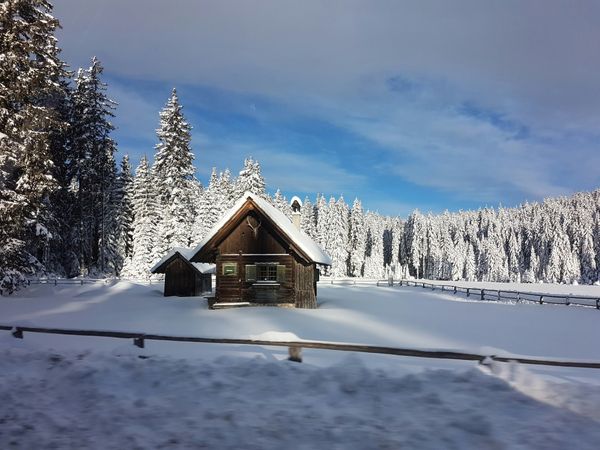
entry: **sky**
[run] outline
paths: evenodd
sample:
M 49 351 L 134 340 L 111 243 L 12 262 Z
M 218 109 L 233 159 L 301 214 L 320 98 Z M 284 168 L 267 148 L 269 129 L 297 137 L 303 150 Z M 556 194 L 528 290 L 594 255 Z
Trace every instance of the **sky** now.
M 237 174 L 247 156 L 259 160 L 270 193 L 279 188 L 287 196 L 343 195 L 348 203 L 358 196 L 367 210 L 405 217 L 415 209 L 437 213 L 500 205 L 509 206 L 600 187 L 600 1 L 541 0 L 519 1 L 396 1 L 176 0 L 54 0 L 54 13 L 63 27 L 57 34 L 63 58 L 73 69 L 89 67 L 93 55 L 102 62 L 110 97 L 117 102 L 114 136 L 121 154 L 128 153 L 135 164 L 143 154 L 153 157 L 159 113 L 175 86 L 190 125 L 198 178 L 206 185 L 212 166 Z

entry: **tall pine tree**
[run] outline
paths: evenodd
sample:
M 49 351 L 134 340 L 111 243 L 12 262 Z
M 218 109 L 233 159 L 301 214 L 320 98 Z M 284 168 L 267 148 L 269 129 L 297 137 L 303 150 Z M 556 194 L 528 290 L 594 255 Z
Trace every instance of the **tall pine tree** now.
M 50 195 L 57 185 L 53 176 L 52 156 L 50 151 L 52 130 L 63 127 L 52 100 L 60 88 L 60 80 L 66 74 L 54 34 L 60 23 L 51 15 L 52 6 L 46 0 L 8 0 L 0 4 L 0 238 L 3 246 L 0 256 L 0 292 L 11 292 L 24 281 L 24 274 L 42 268 L 36 256 L 41 257 L 49 239 L 47 221 Z
M 133 208 L 132 243 L 131 253 L 125 260 L 122 272 L 122 277 L 139 278 L 147 278 L 151 275 L 149 271 L 156 259 L 164 256 L 157 251 L 156 245 L 158 216 L 160 212 L 152 176 L 147 159 L 144 155 L 137 168 L 133 184 L 132 204 Z
M 116 144 L 109 134 L 115 129 L 111 122 L 116 104 L 105 95 L 107 86 L 101 79 L 103 68 L 97 59 L 93 57 L 91 67 L 86 70 L 79 70 L 75 80 L 76 86 L 73 95 L 73 110 L 71 122 L 71 136 L 73 157 L 71 167 L 71 174 L 75 188 L 77 209 L 73 226 L 77 230 L 73 244 L 78 248 L 81 275 L 86 275 L 97 271 L 101 273 L 114 273 L 116 265 L 116 245 L 114 215 L 117 209 L 115 192 L 116 186 L 116 164 L 114 158 Z
M 195 196 L 198 190 L 193 163 L 194 156 L 191 150 L 191 126 L 186 122 L 175 88 L 160 115 L 160 126 L 157 132 L 159 142 L 156 147 L 155 161 L 152 169 L 152 173 L 161 210 L 161 221 L 159 225 L 159 236 L 158 249 L 162 255 L 173 247 L 189 247 L 192 231 L 192 226 L 195 215 L 196 201 Z

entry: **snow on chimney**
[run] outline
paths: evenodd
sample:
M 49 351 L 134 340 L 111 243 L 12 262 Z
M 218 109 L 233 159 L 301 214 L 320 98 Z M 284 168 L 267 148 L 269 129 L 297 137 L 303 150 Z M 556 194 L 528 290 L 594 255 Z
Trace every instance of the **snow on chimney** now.
M 300 231 L 301 231 L 301 211 L 302 203 L 299 197 L 295 196 L 290 200 L 290 204 L 292 209 L 292 221 L 295 227 Z

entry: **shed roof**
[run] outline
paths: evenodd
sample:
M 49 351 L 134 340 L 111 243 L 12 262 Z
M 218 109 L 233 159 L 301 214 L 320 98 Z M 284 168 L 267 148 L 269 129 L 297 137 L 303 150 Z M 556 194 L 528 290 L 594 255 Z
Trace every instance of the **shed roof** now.
M 197 255 L 212 241 L 220 230 L 229 224 L 239 211 L 249 202 L 274 224 L 286 239 L 296 247 L 308 261 L 325 265 L 331 265 L 332 262 L 330 256 L 325 253 L 321 247 L 308 236 L 296 228 L 290 220 L 279 210 L 264 199 L 250 192 L 246 192 L 224 215 L 215 225 L 193 251 L 192 261 L 196 260 Z
M 192 249 L 180 247 L 176 247 L 172 249 L 151 268 L 151 273 L 165 273 L 166 268 L 173 259 L 180 258 L 190 265 L 193 269 L 202 274 L 215 273 L 216 268 L 215 264 L 205 263 L 192 263 L 190 260 L 194 253 Z

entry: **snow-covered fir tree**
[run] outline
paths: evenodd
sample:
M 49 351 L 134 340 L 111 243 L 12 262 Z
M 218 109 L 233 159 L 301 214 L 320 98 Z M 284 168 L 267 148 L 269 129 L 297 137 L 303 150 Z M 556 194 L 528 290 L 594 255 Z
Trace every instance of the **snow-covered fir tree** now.
M 114 246 L 116 245 L 111 235 L 116 232 L 112 214 L 116 212 L 117 206 L 113 203 L 118 200 L 114 194 L 116 186 L 116 164 L 114 158 L 116 145 L 109 135 L 115 129 L 110 120 L 113 116 L 116 103 L 108 98 L 106 94 L 107 85 L 101 80 L 103 69 L 98 59 L 93 58 L 91 67 L 86 70 L 79 70 L 75 81 L 76 85 L 73 95 L 73 109 L 71 121 L 71 134 L 73 157 L 71 167 L 71 174 L 76 195 L 76 200 L 74 246 L 78 248 L 80 269 L 82 275 L 97 271 L 114 273 L 114 269 L 118 264 L 114 259 L 115 255 Z
M 122 159 L 116 187 L 116 194 L 118 202 L 117 218 L 118 234 L 118 253 L 121 260 L 121 263 L 131 255 L 132 249 L 133 220 L 134 216 L 133 205 L 133 177 L 131 171 L 131 166 L 129 160 L 129 156 L 125 155 Z
M 160 114 L 160 124 L 157 134 L 159 141 L 156 147 L 155 161 L 152 170 L 152 174 L 161 211 L 158 232 L 159 240 L 156 244 L 160 254 L 164 254 L 173 247 L 189 247 L 192 230 L 192 226 L 195 214 L 196 201 L 195 196 L 198 191 L 193 162 L 194 158 L 190 145 L 191 139 L 191 126 L 186 122 L 175 88 L 172 94 Z
M 154 182 L 147 158 L 144 156 L 136 170 L 136 174 L 133 183 L 132 205 L 133 209 L 132 244 L 131 254 L 125 260 L 121 273 L 122 277 L 141 278 L 148 278 L 150 274 L 150 269 L 155 261 L 162 256 L 157 250 L 156 243 L 158 238 L 157 227 L 160 211 Z
M 291 220 L 292 211 L 291 206 L 286 198 L 278 188 L 270 202 L 278 209 L 282 212 Z
M 316 242 L 323 248 L 325 248 L 328 234 L 328 228 L 330 221 L 330 209 L 328 203 L 323 195 L 317 194 L 315 205 L 316 217 Z
M 220 189 L 221 182 L 217 173 L 217 169 L 213 167 L 208 185 L 197 198 L 196 207 L 197 214 L 192 225 L 192 235 L 191 244 L 194 246 L 198 245 L 211 228 L 215 225 L 225 210 L 224 198 L 221 194 Z
M 334 277 L 345 277 L 348 273 L 349 242 L 349 212 L 348 207 L 341 195 L 337 201 L 332 197 L 330 201 L 329 208 L 330 212 L 329 216 L 330 222 L 328 227 L 329 231 L 326 242 L 325 250 L 328 252 L 332 259 L 331 274 Z
M 218 188 L 220 195 L 221 200 L 223 204 L 222 207 L 222 211 L 223 213 L 232 207 L 235 202 L 240 199 L 236 196 L 235 187 L 235 183 L 231 177 L 231 173 L 229 169 L 225 169 L 219 176 L 218 183 Z
M 314 240 L 316 241 L 317 237 L 316 224 L 316 210 L 315 206 L 311 202 L 307 196 L 301 206 L 301 220 L 300 225 L 303 232 Z
M 43 268 L 37 256 L 42 259 L 50 237 L 47 220 L 51 213 L 48 209 L 50 205 L 49 195 L 58 187 L 53 175 L 52 156 L 50 151 L 52 130 L 59 129 L 63 126 L 52 99 L 61 88 L 60 81 L 66 74 L 64 65 L 59 58 L 59 50 L 54 34 L 59 25 L 58 21 L 51 15 L 52 7 L 49 2 L 42 0 L 8 0 L 0 4 L 0 240 L 2 247 L 0 254 L 0 292 L 11 292 L 24 282 L 24 275 Z
M 384 230 L 383 221 L 381 216 L 372 212 L 365 213 L 365 224 L 367 231 L 365 247 L 364 277 L 369 278 L 380 278 L 384 276 L 383 238 Z
M 246 192 L 250 192 L 261 197 L 266 198 L 265 181 L 262 175 L 259 162 L 252 159 L 250 156 L 249 158 L 245 159 L 243 168 L 240 172 L 235 184 L 235 189 L 236 197 L 239 198 Z
M 72 231 L 75 220 L 73 216 L 76 197 L 72 189 L 72 182 L 70 168 L 73 155 L 70 136 L 71 129 L 70 125 L 72 109 L 72 88 L 70 82 L 71 75 L 70 71 L 65 78 L 60 81 L 58 90 L 52 100 L 63 126 L 53 128 L 50 137 L 50 150 L 53 166 L 53 172 L 57 187 L 50 194 L 48 199 L 51 218 L 47 219 L 49 232 L 53 237 L 47 241 L 47 253 L 43 259 L 43 263 L 49 272 L 63 276 L 78 274 L 79 265 L 76 252 L 71 245 Z

